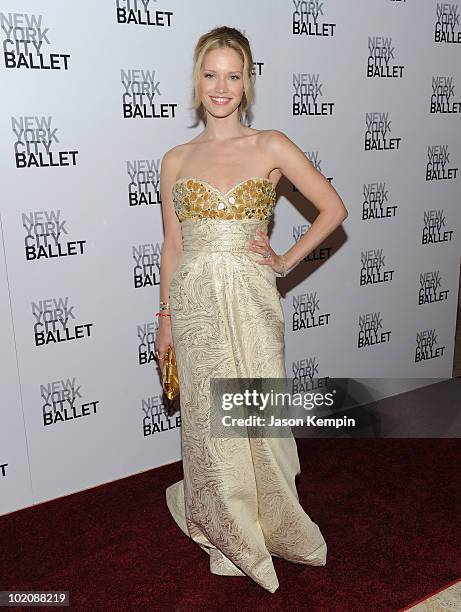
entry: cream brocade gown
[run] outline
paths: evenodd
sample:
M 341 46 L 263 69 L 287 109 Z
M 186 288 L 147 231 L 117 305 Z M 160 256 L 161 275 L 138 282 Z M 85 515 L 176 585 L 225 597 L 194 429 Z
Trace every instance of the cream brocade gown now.
M 183 479 L 167 488 L 166 499 L 168 507 L 178 526 L 210 556 L 210 571 L 216 575 L 247 576 L 272 593 L 280 586 L 271 555 L 306 565 L 321 566 L 326 564 L 327 546 L 319 528 L 305 512 L 299 502 L 295 481 L 300 469 L 296 443 L 293 436 L 284 438 L 217 438 L 210 434 L 210 378 L 285 378 L 284 347 L 284 316 L 276 283 L 276 275 L 270 266 L 255 262 L 263 256 L 248 250 L 248 240 L 256 238 L 257 227 L 266 233 L 276 200 L 275 188 L 269 179 L 256 177 L 243 181 L 224 194 L 208 183 L 195 177 L 184 177 L 173 185 L 173 201 L 182 229 L 183 253 L 171 280 L 170 299 L 172 332 L 178 367 L 180 390 Z

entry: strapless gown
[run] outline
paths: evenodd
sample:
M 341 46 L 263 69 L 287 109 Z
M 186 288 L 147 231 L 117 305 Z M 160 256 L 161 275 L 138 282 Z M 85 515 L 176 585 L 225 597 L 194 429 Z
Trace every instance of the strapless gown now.
M 248 249 L 248 241 L 256 237 L 257 227 L 266 233 L 276 200 L 275 188 L 268 178 L 256 177 L 245 180 L 224 194 L 208 183 L 194 176 L 177 180 L 173 187 L 173 200 L 182 230 L 183 252 L 170 284 L 170 305 L 172 332 L 177 361 L 180 387 L 181 429 L 183 479 L 166 488 L 166 503 L 180 529 L 209 554 L 210 570 L 214 574 L 230 576 L 247 576 L 272 593 L 280 586 L 271 556 L 277 556 L 298 563 L 316 566 L 326 565 L 327 546 L 319 528 L 300 506 L 294 477 L 301 472 L 295 437 L 273 438 L 218 438 L 210 435 L 210 412 L 217 408 L 210 404 L 210 378 L 286 378 L 284 358 L 284 317 L 280 295 L 276 287 L 276 275 L 270 266 L 256 263 L 263 256 Z

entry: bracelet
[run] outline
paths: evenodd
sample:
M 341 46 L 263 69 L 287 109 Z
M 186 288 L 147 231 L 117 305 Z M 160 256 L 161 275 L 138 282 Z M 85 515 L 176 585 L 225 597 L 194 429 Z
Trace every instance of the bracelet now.
M 170 313 L 166 313 L 159 312 L 155 313 L 155 316 L 166 316 L 171 317 L 171 314 Z

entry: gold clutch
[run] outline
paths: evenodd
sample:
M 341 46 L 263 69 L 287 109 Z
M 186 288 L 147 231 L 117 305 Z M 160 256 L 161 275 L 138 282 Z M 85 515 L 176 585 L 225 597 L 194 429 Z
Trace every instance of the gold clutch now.
M 170 345 L 165 355 L 162 376 L 162 383 L 165 394 L 169 400 L 173 400 L 179 393 L 179 380 L 176 359 L 174 348 L 173 349 Z

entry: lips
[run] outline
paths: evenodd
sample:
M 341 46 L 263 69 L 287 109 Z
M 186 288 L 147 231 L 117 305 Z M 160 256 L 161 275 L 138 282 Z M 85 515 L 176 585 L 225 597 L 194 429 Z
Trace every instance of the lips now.
M 230 100 L 230 98 L 220 97 L 216 97 L 210 96 L 211 101 L 215 104 L 219 105 L 223 105 L 227 104 Z

